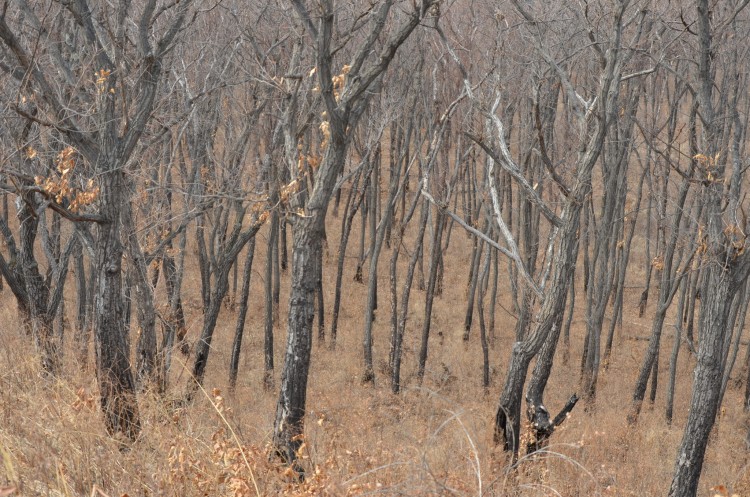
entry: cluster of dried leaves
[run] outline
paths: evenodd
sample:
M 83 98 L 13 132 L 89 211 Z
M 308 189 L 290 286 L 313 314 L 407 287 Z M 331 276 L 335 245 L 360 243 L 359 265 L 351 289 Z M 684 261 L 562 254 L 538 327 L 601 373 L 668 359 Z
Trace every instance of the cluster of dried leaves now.
M 75 213 L 83 207 L 93 204 L 99 196 L 100 188 L 94 184 L 93 179 L 89 179 L 84 189 L 74 186 L 73 174 L 76 167 L 76 151 L 71 147 L 67 147 L 56 156 L 56 169 L 58 174 L 45 177 L 37 176 L 34 179 L 37 186 L 58 204 Z M 37 151 L 29 146 L 26 150 L 26 155 L 30 160 L 38 156 Z

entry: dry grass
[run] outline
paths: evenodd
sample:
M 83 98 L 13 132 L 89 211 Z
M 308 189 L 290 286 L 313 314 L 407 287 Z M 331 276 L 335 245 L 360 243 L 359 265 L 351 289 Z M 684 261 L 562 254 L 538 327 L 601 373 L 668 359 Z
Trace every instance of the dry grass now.
M 374 388 L 360 386 L 363 286 L 352 282 L 353 261 L 348 265 L 338 347 L 335 353 L 315 342 L 308 396 L 308 419 L 303 462 L 309 477 L 303 486 L 268 456 L 277 393 L 262 390 L 262 301 L 261 282 L 265 250 L 258 250 L 239 384 L 234 396 L 223 396 L 235 313 L 225 309 L 220 319 L 205 383 L 208 392 L 186 407 L 170 409 L 170 401 L 146 394 L 140 398 L 144 435 L 128 449 L 106 436 L 96 403 L 96 384 L 92 371 L 82 372 L 69 360 L 62 380 L 42 379 L 30 340 L 17 331 L 14 300 L 7 290 L 0 297 L 5 304 L 0 317 L 6 324 L 0 349 L 4 365 L 0 373 L 0 488 L 17 487 L 16 495 L 196 496 L 201 495 L 479 495 L 546 496 L 607 495 L 634 496 L 664 495 L 670 483 L 675 455 L 687 414 L 694 359 L 682 352 L 673 427 L 665 425 L 663 388 L 654 407 L 646 406 L 637 427 L 628 427 L 624 419 L 646 341 L 632 339 L 649 333 L 650 321 L 636 318 L 639 289 L 627 292 L 625 328 L 619 334 L 611 366 L 601 377 L 596 406 L 578 406 L 544 453 L 522 459 L 516 469 L 508 470 L 506 456 L 493 447 L 491 425 L 513 335 L 514 320 L 498 307 L 497 340 L 491 353 L 493 386 L 487 394 L 481 386 L 481 351 L 476 330 L 467 345 L 461 339 L 470 241 L 456 230 L 446 262 L 445 294 L 436 301 L 428 369 L 423 386 L 415 385 L 416 351 L 422 322 L 423 292 L 413 292 L 404 362 L 404 393 L 393 397 L 381 371 Z M 741 495 L 750 495 L 741 388 L 732 385 L 707 455 L 700 495 L 713 495 L 712 486 L 722 484 Z M 578 367 L 585 325 L 575 320 L 568 366 L 558 357 L 546 397 L 549 408 L 555 412 L 578 387 Z M 375 328 L 376 363 L 384 364 L 388 353 L 387 280 L 381 280 L 381 306 Z M 201 327 L 197 275 L 190 274 L 185 289 L 192 340 Z M 276 335 L 276 382 L 283 359 L 285 298 L 282 294 L 281 318 Z M 188 373 L 178 359 L 172 375 L 171 399 L 180 396 Z M 665 330 L 660 376 L 666 382 L 671 331 Z M 338 222 L 329 234 L 331 251 L 327 264 L 334 264 Z M 325 284 L 330 304 L 335 273 L 328 269 Z M 503 288 L 500 302 L 509 309 L 509 297 Z

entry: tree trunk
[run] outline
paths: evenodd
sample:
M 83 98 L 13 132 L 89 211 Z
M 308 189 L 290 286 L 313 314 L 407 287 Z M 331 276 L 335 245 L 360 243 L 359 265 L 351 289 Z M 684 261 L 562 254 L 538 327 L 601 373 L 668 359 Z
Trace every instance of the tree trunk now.
M 315 297 L 322 263 L 322 244 L 325 237 L 325 218 L 337 177 L 341 174 L 352 135 L 369 99 L 369 89 L 377 85 L 376 80 L 388 67 L 398 48 L 419 24 L 423 17 L 417 9 L 387 38 L 385 47 L 375 65 L 370 65 L 363 71 L 365 58 L 377 40 L 392 6 L 392 2 L 386 2 L 372 14 L 375 22 L 361 49 L 361 58 L 351 66 L 347 78 L 346 91 L 338 95 L 334 94 L 332 66 L 333 58 L 331 45 L 335 24 L 334 5 L 332 0 L 318 2 L 317 27 L 312 27 L 311 14 L 300 0 L 293 0 L 294 8 L 304 22 L 313 40 L 320 93 L 325 104 L 328 117 L 329 141 L 322 160 L 315 174 L 315 183 L 301 215 L 294 220 L 293 231 L 292 278 L 289 305 L 287 344 L 274 426 L 273 443 L 281 457 L 302 476 L 301 469 L 296 462 L 303 435 L 307 385 L 311 352 Z M 295 151 L 298 145 L 291 131 L 287 130 L 287 148 Z M 288 158 L 290 168 L 296 167 L 297 156 Z M 433 2 L 423 2 L 423 6 L 430 7 Z
M 746 280 L 738 299 L 737 304 L 738 313 L 734 315 L 734 318 L 739 320 L 736 326 L 733 324 L 731 329 L 736 329 L 734 340 L 732 345 L 731 356 L 729 353 L 729 349 L 731 334 L 728 334 L 725 343 L 725 348 L 724 357 L 725 361 L 724 372 L 722 380 L 719 401 L 719 405 L 721 405 L 724 397 L 739 350 L 740 342 L 743 334 L 749 300 L 748 285 Z
M 18 212 L 20 244 L 19 261 L 21 268 L 21 273 L 25 287 L 32 328 L 32 333 L 37 351 L 40 355 L 42 369 L 45 374 L 52 376 L 58 375 L 60 369 L 59 358 L 56 341 L 53 332 L 53 322 L 54 314 L 50 313 L 48 309 L 50 290 L 39 270 L 38 264 L 34 254 L 34 245 L 37 235 L 39 220 L 36 211 L 40 203 L 35 193 L 27 193 L 19 204 L 20 208 Z
M 480 328 L 480 340 L 482 351 L 483 364 L 482 371 L 482 384 L 487 394 L 490 384 L 489 349 L 488 344 L 487 331 L 485 323 L 485 306 L 484 301 L 489 281 L 490 267 L 492 256 L 492 251 L 490 248 L 485 258 L 482 271 L 480 283 L 480 292 L 477 301 L 477 306 Z
M 422 203 L 418 232 L 411 258 L 408 265 L 406 277 L 403 283 L 401 299 L 401 307 L 398 320 L 397 327 L 392 330 L 391 347 L 392 351 L 391 380 L 391 388 L 393 393 L 399 393 L 401 388 L 401 366 L 403 347 L 403 341 L 408 314 L 409 303 L 410 295 L 419 254 L 423 249 L 423 241 L 428 219 L 429 209 L 429 203 L 425 198 Z M 402 225 L 398 243 L 401 243 L 404 227 Z M 391 271 L 395 273 L 395 259 L 392 259 Z M 416 198 L 420 198 L 418 193 Z
M 560 218 L 562 222 L 558 247 L 554 259 L 551 278 L 547 283 L 535 327 L 525 340 L 513 344 L 507 375 L 495 419 L 494 439 L 496 443 L 503 441 L 505 450 L 510 450 L 515 458 L 519 449 L 520 418 L 523 389 L 530 361 L 539 351 L 551 332 L 560 323 L 560 316 L 564 311 L 569 284 L 573 275 L 577 258 L 581 211 L 591 190 L 592 169 L 599 158 L 606 133 L 608 120 L 613 119 L 618 108 L 619 56 L 622 31 L 622 19 L 626 5 L 620 4 L 613 14 L 613 38 L 606 52 L 606 61 L 600 77 L 597 97 L 598 105 L 592 111 L 596 113 L 595 124 L 591 124 L 583 117 L 581 126 L 589 126 L 578 152 L 575 184 L 568 194 Z
M 123 175 L 121 168 L 111 165 L 101 179 L 100 210 L 107 223 L 99 225 L 99 235 L 95 256 L 97 276 L 93 312 L 97 376 L 106 429 L 110 435 L 121 433 L 130 440 L 135 440 L 140 431 L 140 422 L 134 382 L 129 356 L 130 346 L 125 323 L 125 308 L 122 298 L 122 267 L 123 247 L 120 239 L 121 227 L 120 213 L 125 203 L 122 197 L 124 192 Z
M 278 214 L 275 210 L 271 215 L 271 222 L 267 249 L 264 288 L 265 288 L 265 314 L 264 337 L 264 365 L 263 386 L 266 391 L 273 389 L 274 383 L 274 346 L 273 348 L 274 328 L 273 297 L 272 290 L 274 247 L 278 233 Z
M 445 214 L 443 209 L 438 209 L 436 220 L 436 225 L 432 242 L 432 248 L 425 301 L 425 310 L 419 357 L 417 376 L 417 381 L 421 385 L 424 376 L 428 350 L 428 344 L 431 326 L 432 317 L 432 313 L 437 275 L 438 264 L 440 257 L 440 252 L 442 245 L 442 237 L 445 220 Z
M 499 256 L 497 251 L 491 251 L 492 265 L 491 281 L 492 286 L 491 290 L 488 323 L 489 345 L 494 348 L 495 342 L 495 320 L 498 292 L 499 268 Z
M 245 216 L 245 209 L 236 204 L 236 216 L 234 220 L 234 226 L 224 249 L 216 257 L 216 262 L 214 272 L 214 286 L 211 290 L 208 307 L 204 313 L 201 335 L 196 345 L 195 358 L 192 370 L 192 378 L 193 382 L 187 393 L 187 399 L 191 400 L 196 391 L 202 384 L 209 355 L 213 336 L 224 299 L 229 289 L 229 277 L 232 266 L 236 263 L 238 255 L 244 247 L 255 235 L 262 224 L 253 216 L 250 221 L 251 226 L 242 232 L 242 227 Z
M 625 280 L 630 257 L 632 242 L 635 233 L 636 223 L 642 199 L 643 185 L 648 170 L 644 169 L 639 182 L 638 191 L 634 207 L 630 212 L 626 212 L 624 220 L 627 224 L 627 234 L 620 252 L 620 257 L 618 263 L 619 270 L 615 296 L 613 313 L 604 353 L 605 364 L 608 365 L 614 339 L 615 329 L 618 325 L 622 330 L 623 306 L 623 301 L 625 286 Z
M 181 298 L 181 290 L 184 267 L 185 249 L 187 241 L 187 233 L 183 230 L 179 240 L 179 245 L 177 261 L 167 253 L 173 247 L 170 243 L 162 256 L 162 265 L 165 276 L 165 283 L 169 308 L 167 318 L 162 321 L 162 339 L 159 362 L 160 372 L 160 381 L 159 388 L 162 393 L 166 391 L 168 384 L 168 379 L 171 366 L 172 354 L 176 339 L 180 351 L 184 356 L 188 357 L 190 353 L 190 348 L 186 338 L 187 331 Z
M 202 310 L 205 314 L 210 302 L 211 286 L 211 271 L 208 253 L 205 238 L 205 222 L 204 215 L 199 215 L 196 224 L 196 233 L 198 260 L 199 268 L 201 279 L 201 284 Z
M 141 249 L 132 215 L 132 207 L 128 201 L 121 213 L 124 230 L 127 234 L 127 250 L 129 259 L 128 272 L 135 289 L 136 312 L 138 327 L 135 367 L 136 371 L 136 381 L 139 388 L 143 388 L 150 384 L 156 384 L 158 379 L 156 327 L 156 314 L 153 291 L 148 276 L 148 267 Z
M 373 383 L 375 378 L 373 364 L 372 341 L 372 328 L 377 306 L 377 283 L 379 258 L 388 228 L 392 220 L 401 173 L 401 161 L 398 161 L 396 170 L 391 172 L 389 191 L 385 209 L 381 218 L 380 224 L 377 228 L 373 218 L 371 218 L 371 234 L 372 238 L 369 270 L 368 275 L 368 293 L 364 316 L 365 320 L 363 339 L 364 372 L 362 379 L 363 383 Z M 378 181 L 379 176 L 377 172 L 380 165 L 380 155 L 377 151 L 377 164 L 373 172 L 374 181 Z M 378 192 L 377 186 L 374 191 Z
M 708 267 L 702 294 L 700 320 L 701 338 L 698 351 L 697 364 L 694 375 L 693 392 L 685 432 L 679 449 L 673 478 L 669 493 L 669 497 L 687 497 L 696 495 L 708 440 L 719 406 L 720 389 L 723 370 L 722 356 L 727 322 L 736 286 L 731 269 L 729 271 L 713 262 Z
M 363 194 L 358 196 L 356 201 L 352 202 L 354 196 L 358 186 L 361 173 L 357 173 L 354 180 L 346 201 L 342 223 L 340 240 L 337 255 L 337 271 L 331 322 L 331 328 L 329 342 L 330 349 L 334 350 L 336 346 L 338 323 L 341 301 L 341 290 L 343 282 L 343 277 L 344 265 L 349 238 L 354 218 L 364 198 Z M 369 170 L 365 173 L 369 176 Z
M 208 307 L 204 311 L 202 332 L 195 349 L 195 358 L 192 370 L 192 379 L 195 387 L 190 389 L 188 395 L 188 399 L 191 399 L 197 387 L 203 383 L 204 376 L 212 341 L 213 335 L 224 298 L 229 289 L 229 273 L 231 269 L 232 261 L 225 259 L 216 269 L 216 279 L 215 288 L 212 290 Z
M 468 294 L 467 298 L 465 319 L 464 320 L 463 341 L 468 341 L 470 336 L 470 331 L 472 326 L 474 306 L 478 279 L 480 268 L 481 244 L 478 238 L 474 237 L 471 264 L 469 270 Z M 487 231 L 488 222 L 485 220 L 484 232 Z
M 745 249 L 746 239 L 738 246 L 733 234 L 726 231 L 727 221 L 723 216 L 725 199 L 723 181 L 707 181 L 705 188 L 704 218 L 706 229 L 706 249 L 704 267 L 705 274 L 701 294 L 700 334 L 690 410 L 682 441 L 678 452 L 674 474 L 668 496 L 673 497 L 692 497 L 696 495 L 707 444 L 719 407 L 728 319 L 734 295 L 745 282 L 750 271 L 750 257 Z M 711 18 L 708 0 L 697 0 L 699 54 L 698 75 L 698 92 L 705 137 L 705 168 L 711 167 L 717 178 L 722 178 L 725 171 L 718 159 L 719 146 L 716 120 L 723 119 L 726 108 L 715 114 L 712 95 L 715 83 L 711 63 L 713 56 Z M 730 211 L 739 205 L 740 171 L 740 159 L 734 149 L 733 181 L 729 191 Z
M 234 391 L 236 386 L 239 367 L 239 362 L 246 317 L 247 313 L 251 278 L 255 247 L 255 237 L 248 244 L 248 250 L 242 276 L 242 285 L 240 299 L 240 304 L 231 355 L 229 378 L 229 385 L 230 393 Z
M 687 283 L 682 286 L 680 299 L 678 303 L 678 309 L 677 318 L 674 326 L 675 330 L 675 334 L 672 351 L 670 357 L 670 372 L 667 389 L 666 397 L 665 418 L 668 426 L 671 426 L 673 415 L 674 398 L 677 369 L 677 364 L 681 343 L 683 327 L 682 312 L 684 311 L 685 297 L 687 290 Z
M 275 236 L 275 242 L 273 248 L 273 305 L 274 321 L 279 322 L 280 302 L 281 274 L 280 265 L 280 249 L 279 245 L 281 218 L 281 214 L 278 212 L 276 222 L 278 231 Z M 321 306 L 322 304 L 322 293 L 321 295 Z
M 88 357 L 90 334 L 89 322 L 90 308 L 89 292 L 87 288 L 87 278 L 85 268 L 82 246 L 80 244 L 74 255 L 76 282 L 77 307 L 76 326 L 74 341 L 76 345 L 76 359 L 81 370 L 86 370 L 88 363 Z
M 503 439 L 505 449 L 516 454 L 519 448 L 520 416 L 523 390 L 529 363 L 543 345 L 549 335 L 560 322 L 559 317 L 563 312 L 568 291 L 568 284 L 574 272 L 578 243 L 577 234 L 579 223 L 581 205 L 580 200 L 576 203 L 570 202 L 566 207 L 566 223 L 562 230 L 562 235 L 554 266 L 554 273 L 543 301 L 538 323 L 530 335 L 523 341 L 514 343 L 507 376 L 495 421 L 495 440 L 497 444 Z M 585 185 L 579 184 L 578 192 L 570 194 L 581 199 L 576 193 L 586 193 Z
M 277 406 L 274 436 L 274 444 L 283 459 L 290 464 L 294 464 L 297 458 L 297 451 L 304 441 L 299 437 L 303 432 L 306 401 L 306 391 L 312 342 L 312 333 L 315 308 L 315 297 L 321 257 L 324 218 L 323 213 L 315 213 L 309 217 L 296 219 L 293 226 L 292 273 L 286 354 L 281 380 L 281 392 Z

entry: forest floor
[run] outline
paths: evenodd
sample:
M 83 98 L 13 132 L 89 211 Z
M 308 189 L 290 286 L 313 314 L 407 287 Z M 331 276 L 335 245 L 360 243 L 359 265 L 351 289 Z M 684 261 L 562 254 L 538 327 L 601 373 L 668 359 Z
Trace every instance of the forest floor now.
M 636 257 L 628 276 L 623 329 L 618 329 L 612 359 L 601 375 L 595 404 L 580 403 L 544 452 L 525 458 L 511 471 L 505 454 L 492 445 L 492 425 L 514 335 L 515 321 L 507 278 L 501 278 L 494 343 L 490 353 L 492 386 L 486 391 L 482 386 L 482 356 L 476 321 L 468 343 L 462 340 L 471 239 L 456 225 L 445 261 L 444 293 L 436 300 L 426 376 L 421 387 L 416 382 L 417 353 L 424 308 L 424 291 L 413 290 L 407 324 L 402 395 L 392 395 L 386 371 L 389 344 L 389 311 L 387 269 L 390 250 L 384 249 L 380 266 L 380 306 L 375 324 L 376 386 L 361 385 L 364 285 L 353 281 L 359 218 L 349 246 L 337 345 L 335 352 L 315 338 L 308 394 L 308 411 L 303 459 L 308 478 L 301 486 L 269 454 L 286 334 L 288 273 L 282 274 L 280 320 L 275 328 L 275 389 L 263 390 L 263 275 L 266 234 L 262 231 L 258 238 L 238 386 L 234 394 L 227 393 L 228 364 L 237 313 L 228 306 L 222 311 L 207 369 L 204 394 L 188 405 L 181 404 L 191 362 L 176 352 L 169 391 L 164 398 L 148 393 L 140 396 L 143 436 L 130 447 L 106 436 L 98 406 L 96 382 L 92 366 L 82 371 L 72 358 L 72 330 L 67 331 L 65 372 L 59 380 L 41 378 L 31 339 L 22 334 L 12 295 L 7 289 L 0 294 L 0 319 L 4 323 L 0 348 L 0 488 L 16 486 L 16 495 L 72 496 L 327 495 L 405 495 L 652 496 L 666 495 L 688 412 L 694 358 L 683 348 L 680 355 L 673 425 L 667 426 L 664 415 L 664 394 L 674 330 L 669 320 L 664 332 L 656 403 L 646 404 L 636 427 L 625 421 L 651 322 L 653 303 L 642 318 L 637 317 L 644 262 Z M 699 495 L 713 496 L 724 491 L 750 497 L 750 453 L 745 445 L 747 415 L 742 411 L 743 373 L 737 366 L 707 452 Z M 579 387 L 579 368 L 585 325 L 579 296 L 566 364 L 561 342 L 544 401 L 553 415 Z M 199 276 L 194 268 L 187 273 L 184 290 L 190 341 L 196 341 L 202 323 Z M 324 263 L 326 309 L 332 302 L 340 219 L 329 215 L 329 252 Z M 71 293 L 66 307 L 72 316 L 75 298 Z M 163 301 L 162 282 L 156 292 Z

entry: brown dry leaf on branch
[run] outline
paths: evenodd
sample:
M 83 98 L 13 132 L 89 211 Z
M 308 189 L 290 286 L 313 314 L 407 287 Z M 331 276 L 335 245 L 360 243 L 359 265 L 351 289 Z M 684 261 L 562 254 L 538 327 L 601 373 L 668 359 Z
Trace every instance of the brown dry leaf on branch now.
M 96 201 L 100 193 L 100 188 L 95 186 L 93 179 L 89 179 L 84 189 L 80 189 L 73 186 L 71 176 L 76 166 L 76 151 L 71 147 L 67 147 L 57 155 L 57 170 L 60 176 L 34 177 L 35 183 L 43 191 L 55 200 L 59 204 L 69 203 L 67 207 L 70 211 L 75 213 L 85 206 L 90 205 Z M 36 155 L 36 151 L 31 152 L 27 150 L 27 157 L 32 158 Z

